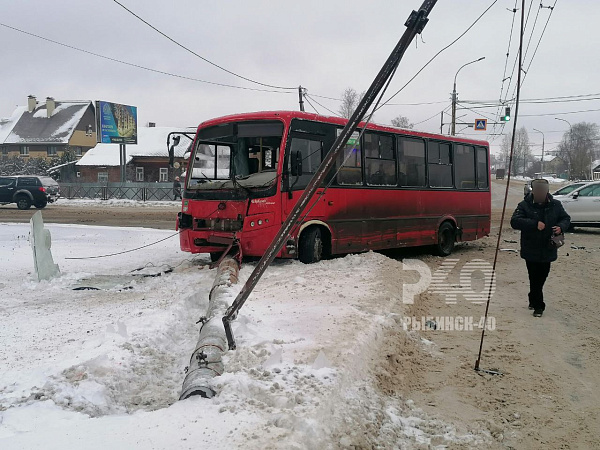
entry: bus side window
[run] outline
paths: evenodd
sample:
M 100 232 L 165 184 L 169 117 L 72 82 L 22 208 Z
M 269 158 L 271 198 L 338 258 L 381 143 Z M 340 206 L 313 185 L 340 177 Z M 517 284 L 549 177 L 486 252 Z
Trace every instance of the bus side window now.
M 300 189 L 304 189 L 315 173 L 322 160 L 322 151 L 323 145 L 321 141 L 293 137 L 290 146 L 290 155 L 294 152 L 300 152 L 302 157 L 302 174 L 296 181 L 295 177 L 290 177 L 290 186 L 293 186 L 293 190 Z M 291 157 L 289 157 L 287 162 L 288 166 L 288 173 L 291 173 Z
M 489 186 L 489 182 L 488 178 L 489 174 L 488 172 L 487 151 L 485 148 L 477 148 L 476 154 L 477 156 L 477 181 L 479 189 L 487 189 Z
M 339 156 L 335 166 L 339 168 L 336 179 L 338 185 L 363 185 L 362 164 L 362 154 L 359 140 L 357 139 L 359 133 L 355 132 L 344 148 L 342 153 Z
M 459 189 L 476 189 L 475 158 L 475 151 L 474 147 L 465 145 L 455 144 L 454 147 L 454 162 L 456 187 Z
M 451 154 L 451 145 L 448 143 L 443 143 L 432 141 L 428 141 L 428 162 L 429 184 L 430 187 L 436 187 L 449 188 L 453 187 L 452 165 Z
M 398 176 L 400 186 L 413 187 L 422 187 L 426 186 L 425 157 L 425 144 L 422 139 L 401 137 L 397 139 L 398 163 Z
M 371 133 L 366 133 L 364 139 L 365 145 L 365 174 L 367 185 L 376 186 L 397 186 L 395 153 L 393 145 L 393 137 Z

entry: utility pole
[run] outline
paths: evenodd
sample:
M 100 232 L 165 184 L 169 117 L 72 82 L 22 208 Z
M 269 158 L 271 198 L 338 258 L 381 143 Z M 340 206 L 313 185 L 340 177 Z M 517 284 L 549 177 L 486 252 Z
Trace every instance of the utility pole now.
M 543 139 L 542 144 L 541 166 L 541 176 L 543 179 L 544 173 L 544 154 L 545 140 L 545 136 L 543 132 L 534 128 L 533 130 L 538 132 L 542 134 Z
M 456 115 L 457 96 L 456 87 L 456 82 L 457 76 L 461 69 L 469 65 L 480 61 L 486 58 L 481 56 L 481 58 L 469 62 L 460 67 L 456 73 L 454 80 L 453 90 L 452 97 L 452 114 L 451 135 L 453 136 L 455 135 Z
M 304 102 L 304 94 L 303 87 L 301 86 L 298 87 L 299 101 L 300 111 L 304 112 L 305 111 Z

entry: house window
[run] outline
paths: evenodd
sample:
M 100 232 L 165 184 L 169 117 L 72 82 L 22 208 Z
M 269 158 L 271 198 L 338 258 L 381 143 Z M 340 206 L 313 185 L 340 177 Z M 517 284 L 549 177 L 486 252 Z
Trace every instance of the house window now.
M 76 177 L 79 178 L 81 177 L 81 172 L 77 171 L 79 172 L 76 172 Z
M 20 155 L 23 156 L 29 156 L 29 146 L 20 146 Z
M 167 182 L 168 180 L 168 168 L 160 168 L 159 171 L 159 182 Z
M 144 168 L 142 167 L 136 167 L 136 181 L 144 182 Z
M 3 155 L 5 156 L 8 155 L 8 147 L 4 146 L 2 148 L 1 146 L 2 154 Z
M 108 172 L 98 172 L 98 182 L 103 183 L 107 183 L 108 181 Z M 78 173 L 78 178 L 79 176 L 79 171 Z
M 47 149 L 47 155 L 50 156 L 56 156 L 57 154 L 57 147 L 55 146 L 49 146 Z
M 74 148 L 75 154 L 77 156 L 82 156 L 82 148 L 79 146 L 78 146 Z

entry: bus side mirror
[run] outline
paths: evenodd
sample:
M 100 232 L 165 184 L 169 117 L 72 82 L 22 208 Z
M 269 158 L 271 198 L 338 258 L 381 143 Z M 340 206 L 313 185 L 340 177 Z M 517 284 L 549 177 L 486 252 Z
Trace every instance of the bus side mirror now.
M 302 165 L 302 155 L 300 151 L 296 151 L 291 153 L 291 175 L 294 176 L 298 177 L 302 175 L 303 170 Z

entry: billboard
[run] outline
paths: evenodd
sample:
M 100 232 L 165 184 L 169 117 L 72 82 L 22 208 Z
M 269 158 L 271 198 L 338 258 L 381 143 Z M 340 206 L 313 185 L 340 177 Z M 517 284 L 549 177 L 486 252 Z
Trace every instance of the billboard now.
M 97 131 L 98 142 L 103 143 L 137 144 L 137 107 L 102 101 L 96 101 L 96 109 Z

